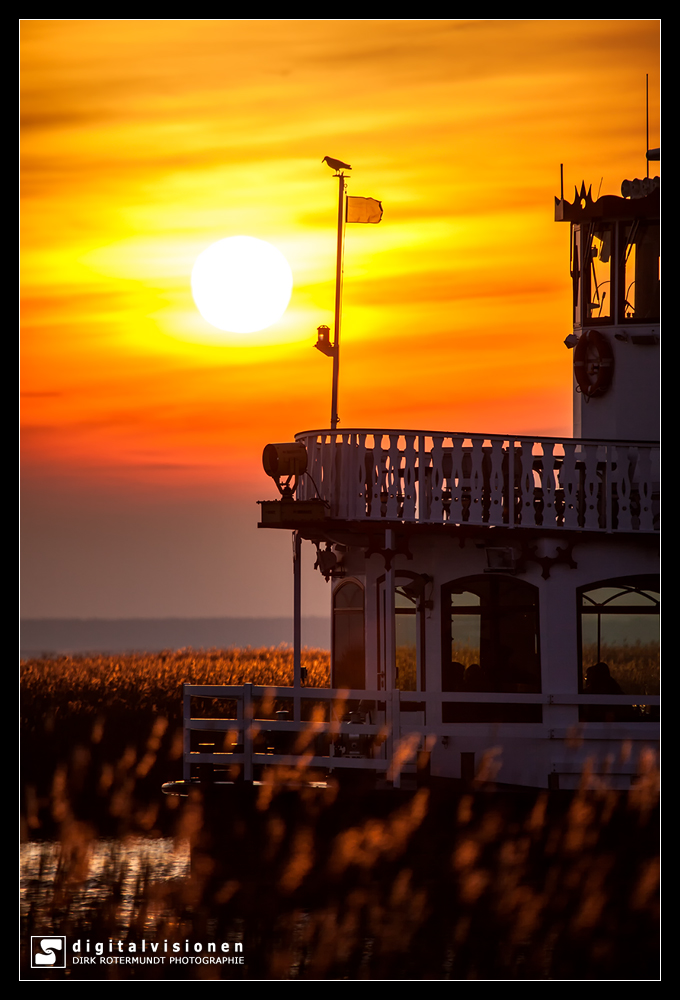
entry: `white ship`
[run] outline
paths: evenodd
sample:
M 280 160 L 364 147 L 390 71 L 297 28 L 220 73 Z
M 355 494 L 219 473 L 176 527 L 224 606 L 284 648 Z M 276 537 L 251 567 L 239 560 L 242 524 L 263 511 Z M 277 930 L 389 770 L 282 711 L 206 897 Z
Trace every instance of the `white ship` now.
M 583 185 L 572 202 L 555 198 L 555 220 L 568 222 L 574 330 L 565 343 L 573 352 L 573 437 L 558 438 L 393 428 L 318 429 L 299 433 L 292 443 L 267 445 L 263 464 L 279 485 L 281 499 L 261 502 L 261 528 L 293 531 L 297 553 L 295 686 L 278 688 L 185 686 L 184 780 L 257 779 L 263 767 L 288 768 L 291 776 L 375 781 L 378 786 L 494 776 L 498 784 L 572 789 L 583 779 L 621 789 L 630 787 L 658 749 L 659 729 L 659 183 L 657 178 L 622 183 L 622 195 L 593 198 Z M 331 689 L 308 688 L 300 660 L 299 553 L 302 539 L 317 546 L 317 566 L 332 583 Z M 192 718 L 192 698 L 218 698 L 227 706 L 220 719 Z

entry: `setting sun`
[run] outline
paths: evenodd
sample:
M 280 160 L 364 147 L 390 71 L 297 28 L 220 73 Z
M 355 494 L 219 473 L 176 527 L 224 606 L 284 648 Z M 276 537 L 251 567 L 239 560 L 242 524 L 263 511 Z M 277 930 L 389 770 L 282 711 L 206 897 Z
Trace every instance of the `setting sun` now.
M 553 220 L 563 167 L 565 197 L 573 199 L 575 186 L 615 195 L 623 180 L 645 176 L 645 77 L 649 73 L 649 146 L 659 145 L 659 21 L 592 20 L 216 21 L 45 19 L 21 23 L 21 344 L 24 615 L 250 614 L 262 604 L 273 615 L 288 615 L 289 546 L 281 543 L 281 579 L 270 565 L 272 541 L 256 530 L 259 500 L 271 489 L 260 461 L 265 442 L 290 440 L 297 431 L 328 426 L 333 366 L 315 347 L 319 325 L 334 326 L 338 184 L 322 159 L 328 152 L 353 165 L 346 194 L 380 200 L 386 210 L 380 225 L 347 225 L 343 260 L 338 427 L 398 427 L 546 435 L 572 433 L 572 356 L 564 345 L 573 313 L 568 233 Z M 260 263 L 247 281 L 236 273 L 247 257 L 243 246 L 268 248 L 286 273 L 278 280 Z M 237 257 L 198 276 L 216 248 L 233 245 L 244 240 Z M 226 556 L 214 539 L 228 542 L 228 557 L 252 571 L 252 586 L 224 568 Z M 186 564 L 197 567 L 188 588 Z
M 218 241 L 201 253 L 194 264 L 191 279 L 193 297 L 199 312 L 208 323 L 220 330 L 233 333 L 249 333 L 268 328 L 284 314 L 290 300 L 293 282 L 291 268 L 282 253 L 269 243 L 248 236 L 235 236 Z

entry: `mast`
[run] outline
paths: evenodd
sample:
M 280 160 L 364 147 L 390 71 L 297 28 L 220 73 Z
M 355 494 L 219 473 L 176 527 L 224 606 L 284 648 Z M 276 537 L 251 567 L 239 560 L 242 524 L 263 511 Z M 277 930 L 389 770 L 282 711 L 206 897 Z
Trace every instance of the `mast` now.
M 341 319 L 344 240 L 345 228 L 344 196 L 346 189 L 345 176 L 343 171 L 338 171 L 338 211 L 337 234 L 335 303 L 332 390 L 331 413 L 331 429 L 336 431 L 338 422 L 338 393 L 339 371 L 339 354 Z

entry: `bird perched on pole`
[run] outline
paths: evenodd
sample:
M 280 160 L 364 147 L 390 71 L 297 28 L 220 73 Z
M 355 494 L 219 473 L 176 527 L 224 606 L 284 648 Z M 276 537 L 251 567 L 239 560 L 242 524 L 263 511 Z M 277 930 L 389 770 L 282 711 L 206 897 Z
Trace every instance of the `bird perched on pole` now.
M 326 162 L 330 168 L 338 172 L 344 169 L 347 170 L 351 170 L 352 166 L 337 159 L 332 158 L 326 155 L 321 162 Z

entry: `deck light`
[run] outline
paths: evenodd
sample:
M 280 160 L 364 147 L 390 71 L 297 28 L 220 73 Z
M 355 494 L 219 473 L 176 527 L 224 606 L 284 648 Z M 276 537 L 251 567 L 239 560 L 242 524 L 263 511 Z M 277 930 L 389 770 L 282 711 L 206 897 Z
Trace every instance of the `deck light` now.
M 302 443 L 294 442 L 270 444 L 265 446 L 262 459 L 264 470 L 268 476 L 274 479 L 281 495 L 287 499 L 291 499 L 297 487 L 299 477 L 307 471 L 307 452 L 305 447 Z M 291 480 L 295 481 L 291 487 Z
M 327 541 L 325 549 L 321 549 L 319 542 L 315 542 L 317 557 L 313 568 L 317 568 L 327 581 L 332 577 L 337 578 L 345 575 L 344 570 L 337 555 Z
M 316 344 L 314 345 L 320 352 L 329 357 L 333 357 L 335 353 L 335 348 L 330 341 L 330 328 L 326 325 L 322 325 L 317 328 L 318 339 Z

